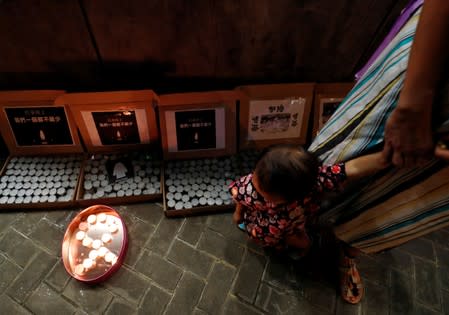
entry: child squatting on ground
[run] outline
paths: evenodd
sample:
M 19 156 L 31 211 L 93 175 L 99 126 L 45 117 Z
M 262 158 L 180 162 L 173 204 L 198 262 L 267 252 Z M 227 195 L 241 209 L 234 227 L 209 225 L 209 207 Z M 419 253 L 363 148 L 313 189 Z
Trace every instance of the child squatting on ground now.
M 381 152 L 359 157 L 346 162 L 327 166 L 321 165 L 318 159 L 312 154 L 300 147 L 287 145 L 278 145 L 269 148 L 262 152 L 253 172 L 232 183 L 229 189 L 237 205 L 232 220 L 245 229 L 250 238 L 264 247 L 274 248 L 278 250 L 288 250 L 297 249 L 302 257 L 306 254 L 312 243 L 307 231 L 316 219 L 324 193 L 339 191 L 349 181 L 354 181 L 371 175 L 389 166 L 384 160 Z M 349 269 L 346 273 L 350 278 L 346 277 L 341 280 L 342 297 L 348 302 L 353 304 L 359 302 L 363 293 L 361 281 L 355 266 L 346 264 Z M 340 265 L 346 262 L 340 259 Z

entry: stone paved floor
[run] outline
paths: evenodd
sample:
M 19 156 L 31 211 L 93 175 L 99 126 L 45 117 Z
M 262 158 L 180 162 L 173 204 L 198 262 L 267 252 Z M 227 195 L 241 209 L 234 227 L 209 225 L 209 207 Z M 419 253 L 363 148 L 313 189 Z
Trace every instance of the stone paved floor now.
M 449 229 L 439 231 L 398 248 L 378 255 L 361 257 L 360 266 L 366 285 L 366 297 L 360 305 L 352 306 L 341 302 L 330 278 L 318 272 L 305 272 L 310 268 L 293 262 L 271 257 L 246 240 L 246 236 L 232 225 L 230 214 L 224 214 L 176 219 L 166 219 L 159 204 L 150 203 L 115 207 L 124 218 L 129 230 L 130 245 L 125 264 L 115 275 L 101 285 L 88 286 L 71 279 L 65 271 L 61 259 L 60 245 L 66 227 L 77 211 L 25 212 L 0 213 L 0 314 L 177 314 L 367 314 L 449 314 Z M 316 261 L 308 265 L 317 265 Z

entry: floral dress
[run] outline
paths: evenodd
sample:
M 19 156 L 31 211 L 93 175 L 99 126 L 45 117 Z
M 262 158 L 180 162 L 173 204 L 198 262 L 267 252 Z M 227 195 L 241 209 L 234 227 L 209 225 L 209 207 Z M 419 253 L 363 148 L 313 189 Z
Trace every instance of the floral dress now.
M 234 182 L 229 186 L 229 190 L 234 200 L 243 206 L 243 222 L 246 228 L 246 231 L 251 238 L 263 246 L 272 247 L 279 249 L 286 249 L 285 237 L 295 234 L 300 235 L 305 233 L 306 221 L 318 213 L 320 201 L 319 198 L 323 192 L 335 191 L 339 189 L 342 183 L 346 178 L 345 166 L 343 162 L 332 166 L 320 166 L 316 184 L 311 191 L 305 198 L 286 204 L 277 205 L 266 201 L 256 190 L 253 185 L 252 178 L 252 174 L 244 176 Z

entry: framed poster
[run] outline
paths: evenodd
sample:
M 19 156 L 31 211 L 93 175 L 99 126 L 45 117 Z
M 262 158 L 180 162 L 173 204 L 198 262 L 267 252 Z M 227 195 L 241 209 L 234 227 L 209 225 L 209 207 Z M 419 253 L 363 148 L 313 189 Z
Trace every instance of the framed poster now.
M 159 137 L 158 132 L 154 106 L 158 101 L 156 94 L 150 90 L 142 90 L 140 91 L 128 91 L 106 92 L 81 93 L 66 94 L 56 100 L 56 104 L 67 104 L 75 120 L 85 144 L 90 153 L 127 151 L 127 150 L 140 149 L 156 143 Z
M 69 153 L 78 153 L 82 151 L 75 125 L 67 108 L 63 105 L 55 106 L 54 102 L 57 97 L 65 93 L 62 91 L 16 91 L 12 92 L 0 92 L 0 130 L 11 154 L 15 155 Z
M 314 106 L 313 110 L 314 114 L 314 121 L 312 134 L 312 138 L 314 138 L 336 110 L 340 104 L 342 102 L 353 86 L 353 83 L 328 83 L 326 84 L 317 84 L 315 89 Z
M 158 107 L 160 120 L 162 141 L 164 157 L 170 159 L 211 157 L 235 153 L 235 111 L 237 96 L 236 92 L 218 92 L 191 93 L 162 95 L 160 98 L 160 106 Z
M 298 84 L 284 84 L 243 86 L 236 89 L 242 94 L 239 111 L 240 117 L 240 149 L 261 149 L 272 144 L 286 142 L 297 144 L 304 144 L 306 140 L 308 123 L 313 95 L 314 83 L 302 83 Z
M 85 125 L 86 125 L 92 145 L 97 146 L 125 145 L 136 144 L 142 144 L 149 143 L 150 139 L 148 129 L 148 123 L 146 117 L 145 109 L 136 109 L 134 110 L 130 110 L 94 111 L 80 111 Z
M 64 107 L 50 107 L 6 107 L 3 109 L 10 125 L 15 142 L 17 146 L 33 146 L 56 145 L 73 145 L 73 140 L 66 113 Z

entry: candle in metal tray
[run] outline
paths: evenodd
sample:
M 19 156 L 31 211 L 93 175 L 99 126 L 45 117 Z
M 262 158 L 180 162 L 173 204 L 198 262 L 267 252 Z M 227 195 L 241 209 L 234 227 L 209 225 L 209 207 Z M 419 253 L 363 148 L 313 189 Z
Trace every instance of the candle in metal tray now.
M 79 264 L 75 266 L 75 268 L 74 272 L 79 275 L 84 275 L 85 271 L 85 269 L 83 265 L 84 264 Z
M 104 233 L 101 238 L 102 242 L 104 243 L 108 243 L 112 241 L 112 235 L 108 233 Z
M 97 249 L 98 249 L 103 245 L 101 240 L 97 239 L 93 241 L 92 244 L 92 248 Z
M 94 261 L 99 257 L 98 252 L 98 251 L 94 249 L 95 250 L 92 250 L 90 251 L 88 256 L 90 257 L 88 258 Z
M 107 215 L 105 213 L 101 213 L 97 215 L 97 218 L 98 222 L 104 223 L 104 221 L 105 223 L 107 219 Z
M 118 231 L 118 226 L 115 224 L 113 224 L 108 227 L 110 233 L 114 233 Z
M 88 258 L 83 260 L 83 267 L 88 270 L 95 267 L 95 261 L 91 260 L 93 259 Z
M 82 245 L 86 247 L 91 247 L 92 245 L 93 240 L 90 237 L 86 236 L 82 241 Z
M 92 214 L 88 216 L 87 221 L 90 224 L 95 224 L 96 220 L 97 220 L 97 216 L 94 214 Z
M 115 264 L 117 260 L 117 256 L 113 253 L 111 252 L 109 252 L 105 254 L 104 260 L 109 263 L 114 264 Z
M 98 256 L 100 257 L 104 257 L 109 251 L 106 247 L 100 247 L 98 251 Z
M 82 241 L 85 237 L 86 235 L 85 231 L 80 230 L 80 232 L 79 230 L 76 234 L 76 238 L 78 241 Z

